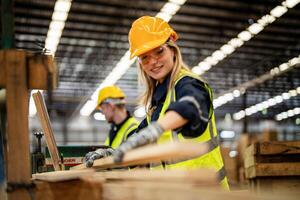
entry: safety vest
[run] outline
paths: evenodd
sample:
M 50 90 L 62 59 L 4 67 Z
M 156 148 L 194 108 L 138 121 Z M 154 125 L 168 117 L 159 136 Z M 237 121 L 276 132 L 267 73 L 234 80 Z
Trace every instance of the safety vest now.
M 111 144 L 111 147 L 115 149 L 116 148 L 123 142 L 127 139 L 129 133 L 138 127 L 139 123 L 134 117 L 130 117 L 121 127 L 118 131 Z M 109 136 L 108 136 L 105 141 L 105 145 L 109 146 L 110 142 L 110 140 Z
M 160 137 L 157 142 L 159 144 L 168 142 L 173 141 L 192 141 L 202 143 L 207 143 L 209 147 L 209 151 L 205 154 L 199 157 L 185 159 L 185 160 L 172 161 L 164 162 L 164 169 L 192 169 L 207 168 L 216 170 L 218 173 L 221 186 L 225 189 L 229 189 L 229 187 L 225 173 L 223 161 L 221 154 L 220 149 L 217 138 L 218 135 L 215 123 L 215 118 L 213 110 L 212 101 L 212 92 L 209 86 L 204 82 L 195 74 L 186 70 L 182 69 L 178 76 L 175 80 L 175 84 L 173 88 L 167 93 L 166 98 L 161 111 L 159 115 L 159 119 L 164 115 L 169 106 L 171 102 L 175 102 L 176 100 L 175 86 L 181 79 L 187 76 L 197 79 L 204 83 L 204 87 L 208 92 L 210 96 L 211 103 L 210 114 L 210 118 L 207 127 L 203 133 L 199 136 L 195 138 L 186 138 L 180 133 L 176 133 L 171 131 L 167 131 L 163 133 Z M 187 96 L 180 99 L 193 102 L 195 99 Z M 150 123 L 151 116 L 147 116 L 148 123 Z M 153 167 L 155 168 L 161 168 L 162 165 L 158 166 Z M 199 104 L 195 102 L 195 106 Z

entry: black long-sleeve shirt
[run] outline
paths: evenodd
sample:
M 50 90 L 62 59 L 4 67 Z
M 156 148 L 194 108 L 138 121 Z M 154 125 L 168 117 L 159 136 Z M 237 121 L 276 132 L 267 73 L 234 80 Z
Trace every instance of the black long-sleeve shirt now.
M 166 111 L 172 110 L 176 112 L 184 118 L 188 120 L 187 124 L 177 130 L 181 132 L 183 136 L 188 137 L 197 137 L 201 135 L 205 130 L 207 126 L 209 117 L 209 111 L 212 104 L 211 100 L 210 100 L 208 91 L 206 90 L 202 81 L 195 79 L 191 77 L 184 77 L 176 84 L 175 89 L 176 97 L 176 101 L 171 103 Z M 168 85 L 170 77 L 169 77 L 162 83 L 157 85 L 155 89 L 151 103 L 151 106 L 155 108 L 153 112 L 151 117 L 151 121 L 157 121 L 165 100 L 168 90 Z M 137 132 L 148 125 L 146 118 L 140 124 L 136 131 Z

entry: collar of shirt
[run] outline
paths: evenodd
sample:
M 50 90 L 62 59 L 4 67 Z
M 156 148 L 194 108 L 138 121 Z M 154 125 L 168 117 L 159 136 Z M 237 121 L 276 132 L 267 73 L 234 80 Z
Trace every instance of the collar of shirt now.
M 170 79 L 170 73 L 162 83 L 158 83 L 155 88 L 151 103 L 152 106 L 155 106 L 162 102 L 164 102 L 167 92 Z
M 128 110 L 127 113 L 127 117 L 119 124 L 114 124 L 114 126 L 115 130 L 119 130 L 121 127 L 131 116 Z

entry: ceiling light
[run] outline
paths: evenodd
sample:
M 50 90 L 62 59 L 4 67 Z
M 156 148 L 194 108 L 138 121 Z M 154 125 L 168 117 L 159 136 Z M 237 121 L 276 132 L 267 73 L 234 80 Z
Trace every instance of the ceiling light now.
M 201 69 L 202 71 L 206 71 L 210 69 L 211 68 L 211 64 L 209 64 L 209 63 L 204 61 L 204 62 L 199 63 L 199 65 L 198 65 Z
M 61 21 L 51 21 L 49 28 L 49 29 L 54 30 L 62 30 L 64 27 L 65 26 L 65 22 Z
M 270 98 L 268 101 L 269 105 L 269 107 L 272 106 L 276 105 L 276 100 L 274 98 Z
M 290 66 L 286 63 L 284 63 L 279 66 L 280 71 L 284 71 L 288 69 L 289 67 Z
M 163 12 L 167 13 L 171 15 L 173 15 L 180 9 L 180 5 L 173 3 L 169 2 L 165 4 L 161 10 L 161 12 Z
M 279 6 L 275 7 L 275 8 L 270 11 L 272 12 L 270 12 L 272 16 L 279 18 L 280 17 L 285 13 L 286 13 L 288 9 L 286 7 L 282 6 Z
M 293 110 L 295 115 L 296 115 L 300 114 L 300 107 L 296 107 L 298 108 L 294 108 L 294 110 Z
M 69 12 L 71 6 L 71 2 L 67 0 L 58 0 L 55 5 L 54 10 L 54 11 L 65 12 Z
M 284 113 L 280 113 L 282 114 L 282 118 L 284 119 L 288 118 L 288 116 L 287 112 L 282 112 Z
M 297 92 L 294 88 L 294 90 L 290 90 L 289 93 L 291 97 L 297 96 Z
M 235 132 L 234 131 L 230 131 L 224 130 L 220 132 L 220 137 L 223 138 L 227 139 L 232 138 L 234 138 L 235 134 Z
M 239 97 L 241 93 L 239 90 L 234 90 L 233 93 L 234 98 L 235 97 Z
M 263 26 L 257 23 L 252 24 L 250 27 L 248 27 L 249 32 L 253 34 L 257 34 L 261 31 L 263 30 Z
M 169 0 L 169 2 L 172 2 L 177 4 L 182 5 L 187 1 L 185 0 Z
M 250 40 L 252 36 L 250 32 L 248 31 L 242 31 L 242 32 L 238 34 L 238 38 L 239 38 L 244 41 L 246 41 Z
M 226 56 L 222 51 L 218 50 L 216 51 L 212 54 L 212 57 L 219 61 L 224 59 Z
M 244 41 L 238 38 L 235 38 L 231 39 L 228 43 L 228 44 L 233 46 L 234 48 L 242 46 L 244 42 L 242 42 Z
M 236 157 L 238 153 L 237 151 L 233 150 L 229 152 L 229 156 L 232 158 Z
M 192 68 L 192 72 L 198 75 L 201 75 L 203 72 L 204 71 L 200 68 L 202 67 L 196 66 Z
M 294 111 L 292 110 L 288 110 L 287 115 L 288 113 L 288 117 L 290 117 L 294 116 Z
M 222 52 L 227 55 L 232 53 L 235 49 L 235 48 L 231 45 L 226 44 L 222 46 L 221 49 Z
M 230 101 L 234 99 L 234 97 L 232 93 L 228 93 L 224 95 L 224 98 L 226 101 Z
M 298 88 L 296 90 L 299 95 L 300 93 L 300 87 L 296 87 Z
M 158 17 L 166 21 L 167 22 L 169 22 L 172 17 L 173 16 L 169 14 L 164 12 L 160 12 L 155 16 Z
M 271 68 L 270 73 L 271 75 L 275 75 L 280 73 L 280 69 L 277 67 L 276 67 L 272 69 Z
M 293 58 L 287 62 L 292 66 L 295 65 L 299 63 L 300 63 L 300 58 L 296 57 L 294 58 Z
M 262 18 L 258 20 L 258 23 L 264 27 L 265 26 L 275 21 L 275 17 L 271 15 L 268 14 L 262 17 Z
M 65 21 L 67 19 L 68 13 L 64 12 L 57 12 L 55 11 L 52 16 L 52 20 L 59 21 Z
M 286 100 L 290 98 L 290 94 L 288 93 L 283 93 L 282 96 L 283 99 Z
M 203 61 L 205 61 L 209 64 L 212 65 L 216 65 L 218 63 L 218 59 L 217 61 L 214 57 L 208 57 Z
M 283 119 L 281 115 L 277 115 L 276 118 L 277 121 L 281 121 Z
M 287 0 L 283 3 L 286 7 L 291 8 L 292 8 L 297 5 L 300 1 L 300 0 Z
M 105 120 L 105 116 L 101 113 L 97 112 L 94 114 L 94 119 L 104 121 Z
M 83 116 L 88 116 L 92 113 L 95 108 L 97 104 L 97 103 L 96 101 L 88 100 L 85 105 L 84 105 L 80 111 L 80 114 Z

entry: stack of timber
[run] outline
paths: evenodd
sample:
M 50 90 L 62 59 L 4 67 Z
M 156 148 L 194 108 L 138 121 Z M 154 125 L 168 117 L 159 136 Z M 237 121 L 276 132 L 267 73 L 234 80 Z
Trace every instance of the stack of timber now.
M 277 142 L 267 142 L 257 143 L 253 144 L 246 149 L 245 154 L 245 174 L 247 179 L 249 179 L 250 186 L 250 190 L 259 192 L 266 191 L 273 192 L 275 193 L 284 191 L 299 192 L 300 184 L 300 141 Z

